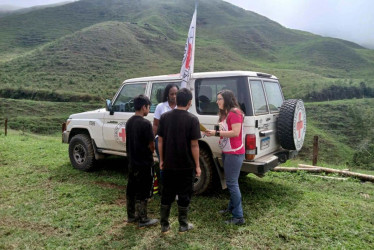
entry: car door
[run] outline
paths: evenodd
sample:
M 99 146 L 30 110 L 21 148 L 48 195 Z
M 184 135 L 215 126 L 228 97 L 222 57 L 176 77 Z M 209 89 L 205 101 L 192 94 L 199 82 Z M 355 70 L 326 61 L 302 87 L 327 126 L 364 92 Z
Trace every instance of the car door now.
M 253 105 L 253 112 L 255 117 L 257 129 L 256 136 L 257 140 L 256 145 L 258 145 L 257 149 L 257 153 L 258 157 L 271 153 L 279 148 L 279 143 L 277 142 L 276 131 L 276 123 L 280 108 L 283 102 L 283 96 L 278 82 L 276 81 L 256 79 L 250 79 L 250 86 Z
M 106 149 L 114 151 L 125 151 L 126 139 L 126 132 L 125 128 L 127 120 L 134 115 L 135 110 L 134 109 L 133 101 L 135 96 L 146 93 L 147 82 L 141 82 L 139 83 L 133 83 L 125 84 L 120 91 L 113 102 L 112 109 L 114 113 L 111 115 L 109 111 L 105 113 L 103 128 L 103 136 L 106 148 Z

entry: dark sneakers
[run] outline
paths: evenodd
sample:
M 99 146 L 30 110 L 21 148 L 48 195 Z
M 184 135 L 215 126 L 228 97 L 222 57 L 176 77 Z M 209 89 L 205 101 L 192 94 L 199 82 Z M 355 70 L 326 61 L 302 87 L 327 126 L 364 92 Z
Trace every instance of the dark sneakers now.
M 232 218 L 224 222 L 227 224 L 230 225 L 241 225 L 245 224 L 245 219 L 243 218 Z

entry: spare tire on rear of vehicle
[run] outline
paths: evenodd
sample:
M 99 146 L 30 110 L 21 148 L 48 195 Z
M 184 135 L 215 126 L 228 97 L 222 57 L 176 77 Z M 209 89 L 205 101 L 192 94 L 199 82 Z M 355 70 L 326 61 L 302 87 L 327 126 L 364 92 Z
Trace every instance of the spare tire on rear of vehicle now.
M 298 99 L 290 99 L 285 101 L 284 101 L 281 107 L 277 123 L 277 137 L 280 144 L 284 149 L 292 150 L 296 150 L 298 151 L 302 148 L 305 136 L 306 130 L 306 114 L 304 104 L 302 100 Z

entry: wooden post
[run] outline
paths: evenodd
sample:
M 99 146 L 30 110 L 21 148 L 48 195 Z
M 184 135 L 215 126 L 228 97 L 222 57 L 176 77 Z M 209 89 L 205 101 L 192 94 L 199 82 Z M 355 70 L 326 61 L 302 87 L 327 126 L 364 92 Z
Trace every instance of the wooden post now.
M 317 165 L 318 155 L 318 136 L 314 136 L 313 149 L 313 164 L 311 165 L 315 166 Z
M 6 118 L 4 123 L 5 127 L 5 136 L 7 136 L 7 129 L 8 119 Z

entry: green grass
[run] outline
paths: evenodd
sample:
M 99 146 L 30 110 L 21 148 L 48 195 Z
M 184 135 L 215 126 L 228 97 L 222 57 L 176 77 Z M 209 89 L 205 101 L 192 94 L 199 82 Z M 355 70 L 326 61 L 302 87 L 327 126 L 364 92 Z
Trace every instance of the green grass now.
M 368 249 L 372 247 L 374 242 L 373 230 L 374 188 L 373 183 L 363 183 L 351 178 L 345 181 L 330 180 L 322 179 L 306 173 L 269 173 L 262 179 L 249 175 L 240 180 L 246 224 L 242 227 L 226 226 L 222 222 L 225 218 L 216 212 L 225 206 L 229 197 L 227 191 L 216 190 L 212 195 L 192 197 L 190 220 L 197 229 L 181 235 L 177 233 L 178 225 L 174 203 L 171 213 L 171 233 L 161 236 L 159 227 L 140 230 L 123 222 L 125 218 L 125 189 L 127 181 L 127 174 L 124 161 L 117 159 L 105 160 L 97 171 L 88 173 L 72 169 L 67 154 L 67 145 L 61 144 L 59 135 L 53 136 L 43 136 L 10 130 L 7 137 L 0 134 L 0 248 L 27 248 L 31 249 L 48 248 L 123 248 L 158 249 L 163 248 L 186 249 L 276 248 L 280 249 L 331 248 Z M 158 218 L 160 199 L 157 195 L 149 204 L 149 215 Z M 287 166 L 292 166 L 298 162 L 288 162 Z

